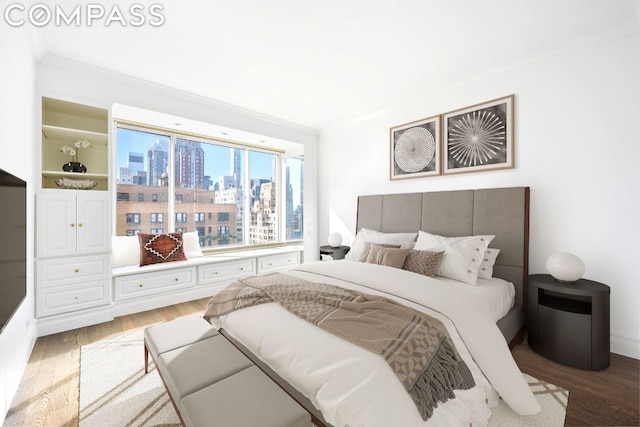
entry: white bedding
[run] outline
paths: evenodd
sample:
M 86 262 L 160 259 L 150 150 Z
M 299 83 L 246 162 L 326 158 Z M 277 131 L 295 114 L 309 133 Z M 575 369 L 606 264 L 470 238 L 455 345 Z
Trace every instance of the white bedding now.
M 321 411 L 326 421 L 335 426 L 395 426 L 486 425 L 490 416 L 489 408 L 498 404 L 498 393 L 517 413 L 536 414 L 540 408 L 519 371 L 487 307 L 468 294 L 446 283 L 402 270 L 367 263 L 327 261 L 305 264 L 285 273 L 308 280 L 333 284 L 372 294 L 384 295 L 440 319 L 447 328 L 459 352 L 474 376 L 476 386 L 469 390 L 455 392 L 456 398 L 439 405 L 430 419 L 423 422 L 413 402 L 383 358 L 328 333 L 300 319 L 275 303 L 265 304 L 239 310 L 212 321 L 242 343 L 282 377 L 303 394 Z M 428 303 L 434 310 L 422 306 Z
M 514 304 L 515 300 L 515 287 L 512 283 L 500 278 L 485 279 L 477 278 L 477 284 L 474 286 L 452 279 L 438 276 L 437 279 L 442 281 L 463 291 L 473 295 L 486 305 L 495 323 L 507 314 Z

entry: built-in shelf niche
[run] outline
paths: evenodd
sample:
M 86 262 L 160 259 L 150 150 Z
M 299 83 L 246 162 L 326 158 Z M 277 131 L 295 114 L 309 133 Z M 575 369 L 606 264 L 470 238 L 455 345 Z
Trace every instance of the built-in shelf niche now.
M 55 183 L 56 179 L 64 178 L 93 180 L 98 183 L 94 190 L 108 190 L 108 110 L 50 98 L 42 97 L 42 188 L 58 188 Z M 62 145 L 73 146 L 77 140 L 88 140 L 93 147 L 78 150 L 77 160 L 87 167 L 87 173 L 64 172 L 62 166 L 66 163 L 73 160 L 72 157 L 60 151 Z

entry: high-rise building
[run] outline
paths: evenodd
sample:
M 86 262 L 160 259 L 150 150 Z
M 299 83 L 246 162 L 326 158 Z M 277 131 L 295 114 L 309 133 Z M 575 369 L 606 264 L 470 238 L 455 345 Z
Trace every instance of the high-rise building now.
M 168 161 L 168 154 L 166 150 L 166 146 L 158 140 L 151 147 L 148 151 L 148 159 L 147 157 L 148 166 L 147 185 L 152 186 L 159 186 L 163 175 L 166 176 Z
M 182 139 L 176 139 L 175 148 L 175 182 L 178 187 L 187 188 L 204 188 L 204 151 L 200 142 L 193 141 Z
M 230 153 L 230 173 L 234 180 L 235 188 L 242 188 L 242 156 L 243 150 L 231 148 Z

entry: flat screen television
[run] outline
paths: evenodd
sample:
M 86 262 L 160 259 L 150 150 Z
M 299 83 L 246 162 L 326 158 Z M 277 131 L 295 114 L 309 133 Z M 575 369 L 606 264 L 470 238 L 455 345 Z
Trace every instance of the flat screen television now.
M 0 334 L 26 296 L 27 286 L 27 272 L 26 268 L 27 260 L 27 186 L 25 181 L 5 171 L 0 168 L 0 305 Z

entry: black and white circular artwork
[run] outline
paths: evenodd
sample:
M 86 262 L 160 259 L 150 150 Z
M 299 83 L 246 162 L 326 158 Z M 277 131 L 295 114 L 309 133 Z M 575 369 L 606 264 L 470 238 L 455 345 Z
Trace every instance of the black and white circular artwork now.
M 447 159 L 449 168 L 453 169 L 505 163 L 507 159 L 506 105 L 502 104 L 466 113 L 449 118 L 448 127 Z
M 397 138 L 394 149 L 394 161 L 399 173 L 415 173 L 425 171 L 432 162 L 436 151 L 436 141 L 433 132 L 422 126 L 416 126 L 406 130 Z

